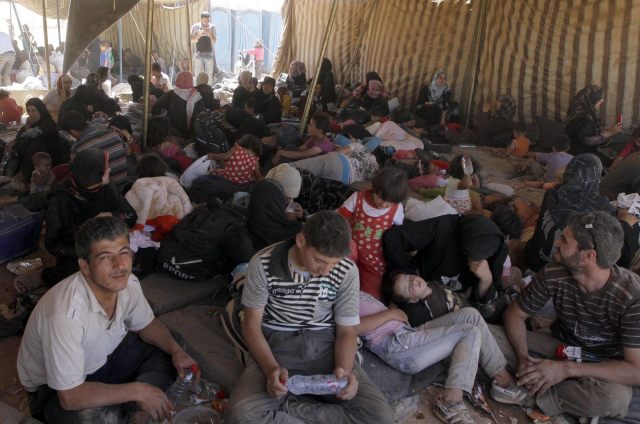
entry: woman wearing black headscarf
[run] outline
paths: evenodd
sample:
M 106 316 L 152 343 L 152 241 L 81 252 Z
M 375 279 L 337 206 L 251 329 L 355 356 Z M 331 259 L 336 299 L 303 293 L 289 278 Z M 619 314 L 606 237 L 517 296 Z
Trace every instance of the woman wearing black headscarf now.
M 597 147 L 605 143 L 607 140 L 621 132 L 623 124 L 619 123 L 606 129 L 601 129 L 601 123 L 598 112 L 604 101 L 603 92 L 601 88 L 595 85 L 588 85 L 577 93 L 573 98 L 570 105 L 567 118 L 565 132 L 571 139 L 572 143 L 569 152 L 574 155 L 582 153 L 592 153 L 597 155 L 602 159 L 598 153 Z
M 37 152 L 46 152 L 50 154 L 52 158 L 57 157 L 58 135 L 56 129 L 56 125 L 45 105 L 39 98 L 31 98 L 26 103 L 26 110 L 28 117 L 25 124 L 18 132 L 16 136 L 15 143 L 11 150 L 12 155 L 5 174 L 12 177 L 21 174 L 23 182 L 30 182 L 34 168 L 32 158 L 33 154 Z
M 576 156 L 570 161 L 565 170 L 562 184 L 546 192 L 544 196 L 534 234 L 525 247 L 525 259 L 528 265 L 532 270 L 537 271 L 545 265 L 551 259 L 555 240 L 563 230 L 570 215 L 576 212 L 585 212 L 602 211 L 614 214 L 614 209 L 604 196 L 599 196 L 599 188 L 602 171 L 602 163 L 598 157 L 589 153 L 583 153 Z
M 497 147 L 507 147 L 510 143 L 513 137 L 513 122 L 517 108 L 514 98 L 510 95 L 503 95 L 495 102 L 490 102 L 485 104 L 481 113 L 474 117 L 475 132 L 478 138 L 478 143 L 482 145 Z
M 320 101 L 323 111 L 328 111 L 328 104 L 335 104 L 337 100 L 334 77 L 332 71 L 332 62 L 327 58 L 323 58 L 321 65 L 319 77 L 318 81 L 321 86 L 320 97 Z
M 507 303 L 500 304 L 498 294 L 502 289 L 500 281 L 508 250 L 505 239 L 507 235 L 518 237 L 523 226 L 512 211 L 507 209 L 494 212 L 492 219 L 476 214 L 472 214 L 461 217 L 457 215 L 448 215 L 392 227 L 383 233 L 383 249 L 389 272 L 399 269 L 404 270 L 416 270 L 423 279 L 436 282 L 451 290 L 467 294 L 472 302 L 486 319 L 494 318 Z M 410 254 L 414 251 L 418 252 L 414 255 Z

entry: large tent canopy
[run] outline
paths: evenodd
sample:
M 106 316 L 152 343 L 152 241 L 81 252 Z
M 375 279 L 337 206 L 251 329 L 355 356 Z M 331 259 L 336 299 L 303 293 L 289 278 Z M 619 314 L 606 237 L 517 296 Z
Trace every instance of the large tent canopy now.
M 640 119 L 640 1 L 636 0 L 499 0 L 339 0 L 336 17 L 325 56 L 332 60 L 337 83 L 360 81 L 368 70 L 375 70 L 381 75 L 389 92 L 398 97 L 403 106 L 411 106 L 417 98 L 420 87 L 429 82 L 436 69 L 446 69 L 457 100 L 465 107 L 471 101 L 472 111 L 477 112 L 483 103 L 509 93 L 517 100 L 519 121 L 527 121 L 539 116 L 560 120 L 564 118 L 572 95 L 588 83 L 603 86 L 606 98 L 602 116 L 611 124 L 617 114 L 623 113 L 626 123 Z M 310 77 L 317 63 L 332 4 L 332 0 L 286 0 L 282 8 L 284 30 L 274 70 L 286 72 L 291 61 L 300 60 L 306 63 Z M 129 11 L 135 16 L 141 33 L 145 31 L 144 1 L 132 0 L 58 0 L 63 15 L 69 15 L 65 64 L 66 70 L 89 43 Z M 157 0 L 153 33 L 155 45 L 177 40 L 187 46 L 186 12 L 179 0 Z M 199 20 L 199 11 L 209 4 L 208 0 L 191 0 L 191 23 Z M 37 11 L 42 0 L 15 0 Z M 264 8 L 273 2 L 247 1 L 247 6 Z M 56 12 L 54 0 L 49 0 L 48 15 L 54 17 Z M 229 0 L 211 3 L 224 8 Z

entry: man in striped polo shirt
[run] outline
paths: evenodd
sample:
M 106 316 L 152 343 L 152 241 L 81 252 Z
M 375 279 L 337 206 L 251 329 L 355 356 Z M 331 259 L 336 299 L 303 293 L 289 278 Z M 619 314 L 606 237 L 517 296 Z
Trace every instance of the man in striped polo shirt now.
M 76 141 L 71 145 L 71 154 L 74 155 L 79 151 L 91 148 L 97 149 L 107 153 L 110 171 L 109 176 L 109 181 L 114 183 L 119 187 L 126 183 L 128 166 L 126 154 L 126 144 L 120 135 L 109 127 L 108 119 L 104 115 L 96 117 L 88 123 L 79 112 L 74 111 L 70 111 L 63 116 L 61 124 L 63 130 L 75 138 Z
M 545 414 L 553 416 L 563 414 L 585 417 L 623 417 L 627 414 L 632 394 L 632 386 L 640 385 L 640 277 L 633 272 L 615 265 L 620 256 L 623 239 L 622 227 L 614 217 L 604 212 L 572 215 L 561 235 L 555 242 L 554 260 L 542 269 L 505 312 L 504 319 L 504 331 L 499 327 L 492 327 L 492 331 L 505 355 L 510 366 L 517 370 L 518 383 L 528 388 L 531 398 L 523 399 L 522 403 L 535 403 Z M 552 302 L 558 318 L 552 327 L 552 335 L 526 331 L 525 320 L 542 309 L 548 301 Z M 581 347 L 581 361 L 556 360 L 560 345 Z
M 384 396 L 361 369 L 354 365 L 356 346 L 356 327 L 359 322 L 359 286 L 358 271 L 354 263 L 348 259 L 351 232 L 346 220 L 333 211 L 321 211 L 312 216 L 294 239 L 270 246 L 257 253 L 250 262 L 242 299 L 245 313 L 242 328 L 243 336 L 254 360 L 244 370 L 232 393 L 227 418 L 230 423 L 255 423 L 278 422 L 296 423 L 315 422 L 338 423 L 393 423 L 393 413 Z M 337 377 L 348 377 L 348 385 L 330 403 L 288 396 L 286 382 L 290 375 L 310 375 L 315 374 L 333 374 Z

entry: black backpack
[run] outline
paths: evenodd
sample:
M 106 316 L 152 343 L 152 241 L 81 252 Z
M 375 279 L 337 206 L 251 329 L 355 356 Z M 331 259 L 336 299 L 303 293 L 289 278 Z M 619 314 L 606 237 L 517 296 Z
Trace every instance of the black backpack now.
M 196 51 L 200 53 L 211 53 L 213 49 L 212 48 L 212 41 L 210 37 L 208 36 L 202 36 L 197 40 L 196 45 Z
M 206 110 L 199 113 L 194 121 L 195 141 L 195 149 L 199 156 L 203 156 L 209 153 L 223 153 L 229 151 L 229 143 L 220 119 L 221 114 L 213 111 Z
M 158 254 L 157 264 L 161 270 L 182 280 L 201 281 L 220 275 L 228 273 L 234 268 L 235 264 L 230 252 L 235 251 L 232 245 L 236 242 L 230 239 L 230 233 L 237 225 L 244 225 L 245 216 L 228 206 L 214 201 L 212 205 L 202 205 L 196 208 L 179 222 L 162 242 Z

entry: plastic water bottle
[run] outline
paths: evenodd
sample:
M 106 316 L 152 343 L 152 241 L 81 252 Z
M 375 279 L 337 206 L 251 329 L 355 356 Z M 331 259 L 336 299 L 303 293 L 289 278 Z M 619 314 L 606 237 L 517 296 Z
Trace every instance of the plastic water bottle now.
M 176 380 L 169 388 L 166 393 L 169 400 L 176 407 L 180 405 L 190 404 L 189 398 L 194 387 L 194 379 L 195 375 L 199 370 L 198 366 L 195 364 L 190 368 L 186 369 L 183 377 L 178 376 Z
M 341 392 L 346 387 L 348 382 L 346 377 L 338 378 L 332 374 L 326 375 L 313 375 L 307 376 L 299 375 L 295 375 L 289 378 L 286 383 L 288 391 L 296 395 L 308 394 L 319 395 L 335 395 Z
M 463 171 L 465 175 L 472 175 L 474 171 L 472 162 L 470 158 L 469 159 L 466 155 L 462 157 L 462 163 Z

